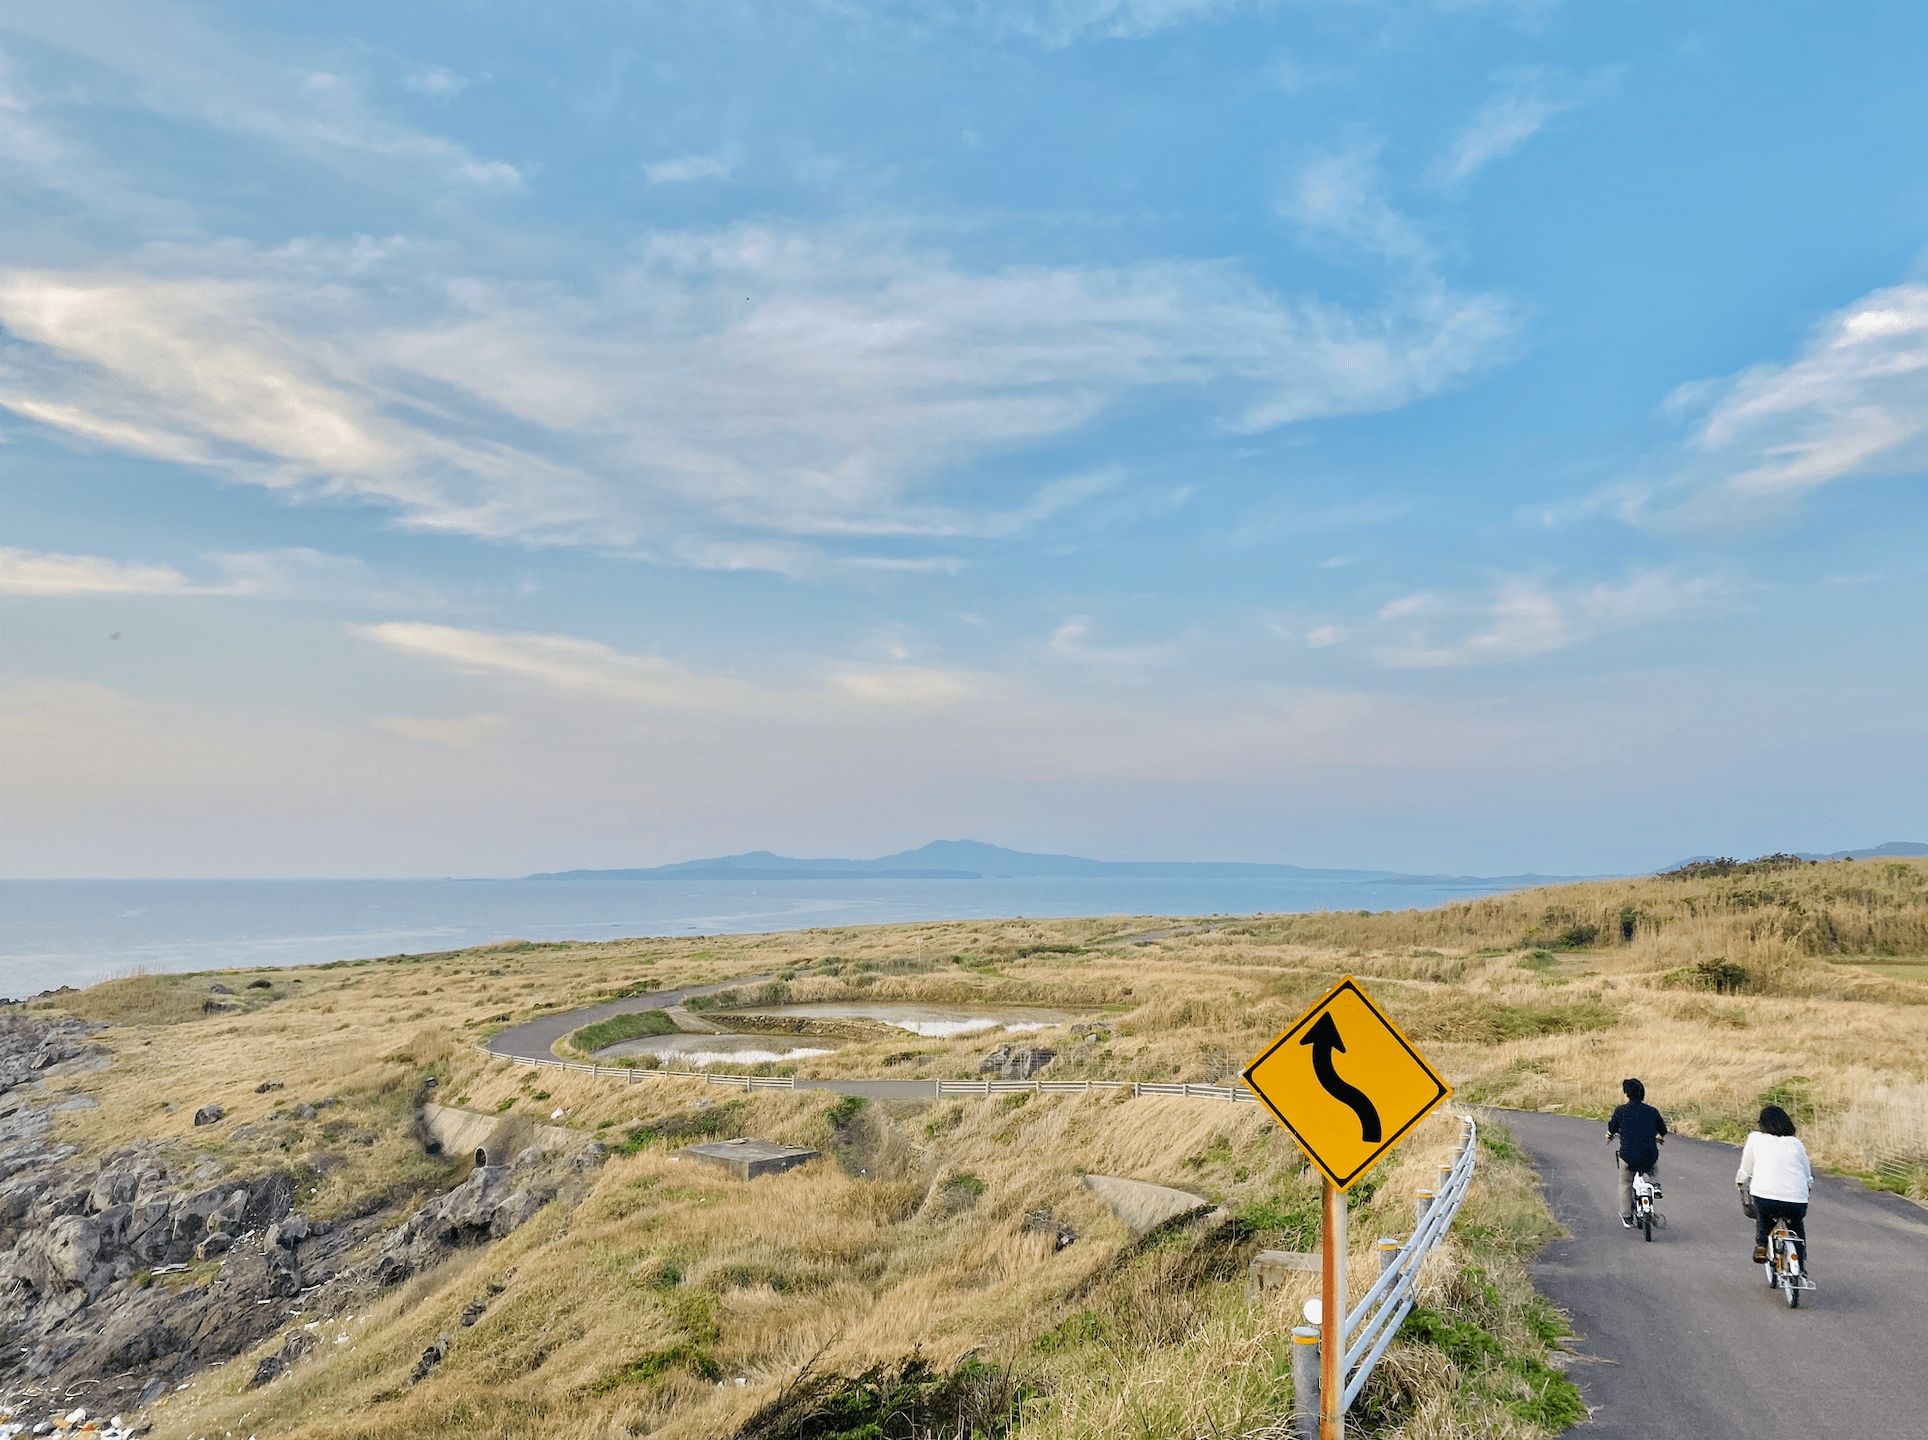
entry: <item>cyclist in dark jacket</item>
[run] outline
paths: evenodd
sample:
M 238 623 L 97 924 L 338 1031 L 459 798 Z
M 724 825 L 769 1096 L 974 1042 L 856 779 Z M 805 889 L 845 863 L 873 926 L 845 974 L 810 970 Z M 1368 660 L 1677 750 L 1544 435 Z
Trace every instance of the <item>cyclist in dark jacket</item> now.
M 1628 1100 L 1613 1112 L 1607 1128 L 1608 1138 L 1618 1137 L 1619 1200 L 1623 1227 L 1633 1228 L 1633 1178 L 1636 1173 L 1654 1174 L 1657 1170 L 1659 1147 L 1668 1133 L 1665 1120 L 1657 1109 L 1645 1103 L 1645 1087 L 1638 1078 L 1623 1080 L 1622 1089 Z

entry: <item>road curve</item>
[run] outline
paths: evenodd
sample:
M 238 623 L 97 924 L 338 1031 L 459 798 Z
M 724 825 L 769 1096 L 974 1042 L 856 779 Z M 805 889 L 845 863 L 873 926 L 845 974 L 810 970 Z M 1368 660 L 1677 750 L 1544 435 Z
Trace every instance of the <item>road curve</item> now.
M 686 998 L 769 981 L 771 976 L 751 976 L 713 984 L 627 997 L 584 1008 L 545 1016 L 501 1030 L 487 1040 L 484 1046 L 490 1054 L 506 1058 L 553 1061 L 553 1045 L 577 1029 L 622 1014 L 671 1008 L 682 1003 Z
M 1810 1206 L 1810 1260 L 1817 1287 L 1792 1311 L 1751 1261 L 1752 1223 L 1742 1216 L 1733 1180 L 1739 1153 L 1735 1146 L 1674 1137 L 1663 1148 L 1660 1169 L 1666 1225 L 1650 1244 L 1618 1223 L 1617 1175 L 1602 1122 L 1542 1113 L 1499 1112 L 1537 1163 L 1553 1213 L 1571 1235 L 1547 1245 L 1532 1269 L 1541 1290 L 1573 1317 L 1579 1353 L 1603 1363 L 1576 1363 L 1568 1370 L 1594 1413 L 1575 1440 L 1650 1440 L 1654 1437 L 1748 1440 L 1928 1436 L 1928 1213 L 1903 1199 L 1831 1177 L 1818 1178 Z
M 584 1008 L 542 1017 L 499 1031 L 484 1043 L 488 1053 L 502 1058 L 555 1061 L 554 1044 L 579 1028 L 620 1014 L 672 1008 L 691 996 L 766 982 L 770 976 L 749 976 L 715 984 L 627 997 Z M 797 1080 L 794 1087 L 876 1098 L 932 1098 L 936 1088 L 931 1080 Z

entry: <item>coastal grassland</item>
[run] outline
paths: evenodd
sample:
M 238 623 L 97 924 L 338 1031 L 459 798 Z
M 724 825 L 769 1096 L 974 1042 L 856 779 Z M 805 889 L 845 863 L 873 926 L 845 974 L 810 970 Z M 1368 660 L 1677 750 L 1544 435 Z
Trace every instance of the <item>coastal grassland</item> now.
M 807 1406 L 844 1417 L 915 1394 L 950 1417 L 1022 1414 L 1024 1435 L 1252 1435 L 1284 1412 L 1284 1336 L 1301 1293 L 1244 1301 L 1242 1260 L 1255 1246 L 1309 1247 L 1311 1182 L 1287 1139 L 1256 1107 L 1105 1094 L 838 1105 L 821 1093 L 733 1092 L 660 1073 L 625 1082 L 492 1060 L 476 1042 L 504 1025 L 625 995 L 702 983 L 736 989 L 705 1014 L 726 1024 L 730 1006 L 857 998 L 1044 1005 L 1097 1024 L 1012 1038 L 1058 1052 L 1046 1076 L 1225 1082 L 1342 973 L 1357 975 L 1459 1090 L 1454 1102 L 1606 1113 L 1635 1073 L 1680 1131 L 1737 1139 L 1764 1096 L 1789 1106 L 1817 1162 L 1920 1197 L 1928 1194 L 1928 985 L 1889 974 L 1927 961 L 1928 863 L 1854 862 L 1554 888 L 1407 914 L 965 922 L 586 945 L 523 944 L 287 970 L 137 977 L 35 1003 L 107 1021 L 112 1068 L 61 1082 L 100 1101 L 54 1117 L 61 1138 L 99 1151 L 154 1136 L 235 1167 L 288 1166 L 313 1213 L 349 1213 L 376 1199 L 401 1207 L 460 1178 L 466 1164 L 424 1154 L 410 1123 L 421 1098 L 570 1127 L 611 1150 L 580 1204 L 557 1204 L 508 1238 L 416 1277 L 332 1329 L 339 1336 L 265 1391 L 243 1391 L 248 1355 L 151 1415 L 163 1440 L 219 1433 L 382 1438 L 445 1433 L 711 1436 L 809 1433 Z M 1556 1431 L 1572 1405 L 1547 1365 L 1559 1319 L 1532 1297 L 1521 1261 L 1551 1230 L 1524 1163 L 1493 1127 L 1474 1196 L 1373 1396 L 1372 1428 L 1412 1438 Z M 1076 1179 L 1088 1172 L 1194 1187 L 1243 1218 L 1217 1229 L 1134 1242 Z M 974 1076 L 997 1035 L 945 1040 L 859 1037 L 793 1067 L 800 1075 Z M 1443 1117 L 1383 1172 L 1353 1220 L 1363 1278 L 1373 1237 L 1409 1229 L 1411 1201 L 1453 1130 Z M 688 1141 L 743 1135 L 810 1144 L 826 1157 L 785 1176 L 738 1186 L 677 1153 Z M 446 1331 L 455 1344 L 419 1385 L 407 1378 L 425 1348 Z M 457 1316 L 492 1284 L 504 1285 L 472 1328 Z M 194 1109 L 213 1102 L 229 1112 L 219 1125 L 193 1127 Z M 1059 1223 L 1080 1237 L 1055 1250 Z
M 1180 1180 L 1264 1221 L 1274 1197 L 1309 1183 L 1287 1140 L 1257 1109 L 1209 1101 L 1052 1095 L 1021 1106 L 874 1102 L 844 1116 L 870 1161 L 863 1176 L 826 1158 L 781 1176 L 739 1185 L 680 1151 L 704 1087 L 676 1079 L 651 1087 L 653 1105 L 623 1130 L 653 1137 L 604 1164 L 589 1195 L 570 1211 L 556 1205 L 505 1241 L 404 1283 L 358 1314 L 322 1326 L 330 1343 L 265 1391 L 239 1388 L 253 1356 L 173 1402 L 156 1434 L 242 1433 L 306 1437 L 519 1436 L 562 1428 L 586 1437 L 828 1434 L 822 1417 L 862 1406 L 862 1376 L 901 1378 L 921 1365 L 970 1401 L 998 1389 L 1006 1409 L 982 1418 L 985 1433 L 1049 1437 L 1242 1435 L 1277 1423 L 1290 1407 L 1288 1334 L 1310 1283 L 1249 1301 L 1243 1271 L 1262 1234 L 1239 1220 L 1133 1240 L 1078 1180 L 1084 1170 Z M 1548 1360 L 1549 1313 L 1533 1296 L 1518 1258 L 1552 1232 L 1524 1167 L 1503 1148 L 1487 1152 L 1458 1237 L 1427 1269 L 1421 1300 L 1456 1351 L 1419 1336 L 1398 1344 L 1373 1400 L 1381 1434 L 1543 1436 L 1572 1403 Z M 1411 1196 L 1448 1154 L 1458 1121 L 1443 1116 L 1408 1145 L 1353 1212 L 1355 1296 L 1370 1282 L 1373 1238 L 1410 1223 Z M 837 1141 L 827 1095 L 762 1092 L 712 1104 L 719 1136 L 745 1132 L 830 1149 Z M 406 1380 L 419 1355 L 442 1334 L 454 1337 L 445 1360 L 417 1384 Z M 479 1296 L 489 1305 L 469 1328 L 459 1314 Z M 1048 1208 L 1049 1229 L 1025 1223 Z M 1061 1225 L 1079 1237 L 1057 1249 Z

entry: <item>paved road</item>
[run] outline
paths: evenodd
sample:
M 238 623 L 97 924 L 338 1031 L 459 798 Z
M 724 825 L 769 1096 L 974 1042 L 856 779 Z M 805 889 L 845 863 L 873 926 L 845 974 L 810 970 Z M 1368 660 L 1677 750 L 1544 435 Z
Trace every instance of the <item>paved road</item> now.
M 554 1060 L 553 1045 L 576 1029 L 621 1014 L 668 1008 L 680 1004 L 685 998 L 730 988 L 765 983 L 773 976 L 749 976 L 721 983 L 629 997 L 543 1017 L 499 1031 L 485 1042 L 489 1053 L 509 1058 Z
M 1548 1114 L 1504 1112 L 1502 1117 L 1536 1159 L 1552 1209 L 1572 1237 L 1550 1243 L 1533 1268 L 1540 1288 L 1573 1317 L 1579 1351 L 1607 1363 L 1573 1365 L 1569 1371 L 1595 1413 L 1591 1426 L 1574 1432 L 1575 1440 L 1692 1437 L 1696 1440 L 1888 1440 L 1892 1437 L 1928 1437 L 1928 1213 L 1900 1198 L 1827 1177 L 1818 1181 L 1810 1206 L 1810 1259 L 1817 1287 L 1792 1311 L 1751 1261 L 1752 1224 L 1741 1215 L 1733 1178 L 1739 1151 L 1732 1146 L 1675 1137 L 1663 1147 L 1660 1172 L 1667 1225 L 1650 1244 L 1618 1224 L 1617 1176 L 1601 1122 Z
M 689 996 L 766 982 L 769 976 L 751 976 L 713 985 L 634 996 L 585 1008 L 543 1017 L 499 1031 L 485 1043 L 489 1053 L 506 1058 L 554 1060 L 553 1045 L 576 1029 L 620 1014 L 672 1008 Z M 935 1088 L 932 1080 L 796 1080 L 796 1088 L 822 1090 L 874 1098 L 932 1098 Z

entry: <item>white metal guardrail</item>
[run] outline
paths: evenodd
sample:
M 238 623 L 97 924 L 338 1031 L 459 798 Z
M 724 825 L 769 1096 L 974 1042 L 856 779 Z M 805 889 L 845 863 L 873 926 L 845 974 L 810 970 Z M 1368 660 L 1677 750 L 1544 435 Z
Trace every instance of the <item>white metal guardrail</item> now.
M 1464 1201 L 1473 1176 L 1477 1150 L 1477 1124 L 1470 1116 L 1462 1116 L 1461 1138 L 1451 1168 L 1442 1167 L 1440 1183 L 1429 1198 L 1422 1192 L 1415 1231 L 1397 1250 L 1382 1242 L 1379 1277 L 1363 1298 L 1346 1315 L 1342 1333 L 1347 1338 L 1341 1367 L 1344 1383 L 1342 1411 L 1352 1406 L 1415 1303 L 1415 1289 L 1421 1264 L 1446 1235 Z M 1294 1331 L 1295 1418 L 1298 1434 L 1309 1440 L 1317 1434 L 1319 1329 L 1308 1326 Z

